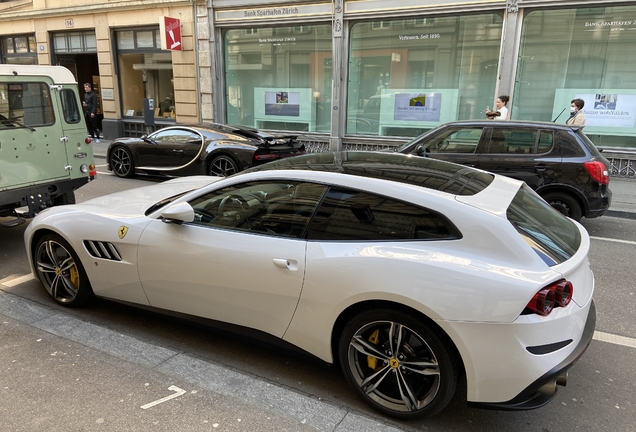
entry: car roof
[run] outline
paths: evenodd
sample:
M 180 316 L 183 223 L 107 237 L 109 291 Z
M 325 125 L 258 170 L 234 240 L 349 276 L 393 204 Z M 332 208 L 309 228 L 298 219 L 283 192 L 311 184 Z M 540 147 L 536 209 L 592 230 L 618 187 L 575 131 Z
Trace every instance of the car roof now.
M 483 119 L 475 119 L 471 120 L 464 120 L 449 122 L 442 125 L 443 127 L 459 125 L 460 126 L 487 126 L 492 127 L 496 126 L 501 127 L 519 127 L 542 128 L 554 129 L 573 130 L 577 130 L 582 127 L 578 125 L 570 125 L 544 121 L 509 120 L 503 121 L 496 121 Z
M 333 172 L 350 175 L 387 180 L 424 187 L 457 195 L 473 195 L 483 190 L 491 184 L 494 178 L 493 174 L 461 165 L 433 159 L 396 153 L 351 151 L 309 154 L 275 161 L 246 170 L 244 173 L 261 171 L 280 170 L 301 170 Z

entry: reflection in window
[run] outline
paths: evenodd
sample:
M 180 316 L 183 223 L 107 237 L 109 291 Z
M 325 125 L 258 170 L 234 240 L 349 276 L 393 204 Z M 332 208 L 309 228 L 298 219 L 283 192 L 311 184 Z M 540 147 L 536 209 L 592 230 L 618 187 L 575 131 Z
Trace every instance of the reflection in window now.
M 253 233 L 296 238 L 302 238 L 307 225 L 326 189 L 324 185 L 296 182 L 252 182 L 228 187 L 221 190 L 212 192 L 194 200 L 190 203 L 194 209 L 195 217 L 194 223 L 212 227 L 229 229 Z
M 77 103 L 77 96 L 75 92 L 69 89 L 63 89 L 59 92 L 61 100 L 64 118 L 66 122 L 71 124 L 80 122 L 81 118 L 79 107 Z
M 226 76 L 226 109 L 227 123 L 268 129 L 329 132 L 330 128 L 331 112 L 332 40 L 330 24 L 270 27 L 254 29 L 229 30 L 224 33 Z
M 28 127 L 49 125 L 53 124 L 55 120 L 49 87 L 44 83 L 25 83 L 13 82 L 9 84 L 5 83 L 0 84 L 0 129 L 20 127 Z
M 475 153 L 483 131 L 479 126 L 475 128 L 450 128 L 435 136 L 425 148 L 425 153 Z
M 321 204 L 309 227 L 308 234 L 308 240 L 374 241 L 379 240 L 426 240 L 459 238 L 455 228 L 442 216 L 411 204 L 376 195 L 351 190 L 332 188 Z
M 571 99 L 581 98 L 585 101 L 586 135 L 597 145 L 607 146 L 636 147 L 636 132 L 633 115 L 630 122 L 621 124 L 615 115 L 604 116 L 601 112 L 605 109 L 616 112 L 629 111 L 623 107 L 636 105 L 636 88 L 631 58 L 628 54 L 636 43 L 636 32 L 632 26 L 625 26 L 626 18 L 636 15 L 636 5 L 592 8 L 533 10 L 524 15 L 518 62 L 518 70 L 512 112 L 519 119 L 526 120 L 566 122 Z
M 460 119 L 482 118 L 485 106 L 493 104 L 502 28 L 502 17 L 496 13 L 455 17 L 416 18 L 363 22 L 353 25 L 350 35 L 349 74 L 347 113 L 347 134 L 360 134 L 414 136 L 442 123 Z

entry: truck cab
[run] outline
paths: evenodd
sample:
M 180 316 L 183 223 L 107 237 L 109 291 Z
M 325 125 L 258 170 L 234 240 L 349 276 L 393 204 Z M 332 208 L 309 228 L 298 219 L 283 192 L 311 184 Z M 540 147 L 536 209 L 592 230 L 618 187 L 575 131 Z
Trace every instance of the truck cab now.
M 0 65 L 0 217 L 13 217 L 8 221 L 1 222 L 3 226 L 14 226 L 35 215 L 45 208 L 56 205 L 71 204 L 75 202 L 74 191 L 92 180 L 96 174 L 92 147 L 85 123 L 76 80 L 69 70 L 60 66 Z

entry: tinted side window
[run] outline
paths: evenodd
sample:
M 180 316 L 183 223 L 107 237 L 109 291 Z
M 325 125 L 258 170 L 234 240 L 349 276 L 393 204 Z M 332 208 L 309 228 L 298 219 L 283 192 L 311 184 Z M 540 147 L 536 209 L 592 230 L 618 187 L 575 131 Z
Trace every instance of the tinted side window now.
M 195 212 L 195 219 L 194 224 L 211 227 L 286 237 L 299 238 L 303 236 L 306 227 L 327 187 L 318 184 L 295 182 L 269 181 L 267 182 L 252 182 L 235 185 L 211 192 L 190 202 Z
M 182 144 L 186 143 L 191 136 L 192 132 L 188 130 L 176 129 L 165 130 L 159 131 L 152 137 L 155 141 L 164 143 L 165 144 Z
M 540 154 L 549 152 L 552 148 L 553 144 L 553 133 L 550 131 L 541 131 L 530 129 L 501 129 L 495 128 L 492 134 L 491 141 L 486 153 L 493 154 Z
M 0 128 L 10 127 L 39 126 L 52 125 L 55 121 L 54 112 L 49 87 L 44 83 L 14 83 L 0 84 Z
M 472 128 L 466 127 L 464 128 L 449 128 L 433 138 L 428 144 L 425 144 L 425 152 L 436 153 L 475 153 L 484 128 L 478 127 Z
M 308 231 L 308 240 L 334 240 L 369 241 L 376 240 L 451 239 L 460 237 L 455 228 L 443 217 L 435 213 L 411 204 L 381 196 L 347 189 L 331 188 L 328 192 L 311 222 Z

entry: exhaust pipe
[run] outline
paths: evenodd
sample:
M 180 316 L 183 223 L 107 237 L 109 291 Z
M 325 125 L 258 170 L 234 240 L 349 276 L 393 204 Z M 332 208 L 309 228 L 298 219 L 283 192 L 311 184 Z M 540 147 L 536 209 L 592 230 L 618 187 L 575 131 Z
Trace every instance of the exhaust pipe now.
M 550 397 L 554 395 L 555 394 L 557 390 L 556 385 L 556 378 L 553 378 L 538 389 L 538 392 L 545 395 Z
M 557 385 L 565 387 L 567 383 L 568 375 L 568 371 L 563 371 L 556 379 L 556 383 Z

